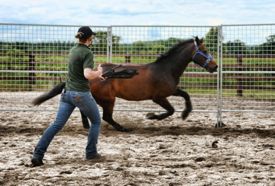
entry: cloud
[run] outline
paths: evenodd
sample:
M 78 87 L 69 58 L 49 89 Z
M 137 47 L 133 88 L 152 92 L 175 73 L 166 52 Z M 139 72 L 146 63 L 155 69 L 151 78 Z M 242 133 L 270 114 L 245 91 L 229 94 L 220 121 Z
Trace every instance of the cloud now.
M 189 0 L 140 0 L 136 1 L 130 0 L 109 0 L 108 3 L 97 0 L 90 1 L 82 0 L 15 0 L 0 0 L 0 22 L 5 23 L 29 23 L 61 25 L 80 25 L 99 26 L 122 25 L 165 25 L 169 26 L 174 25 L 209 25 L 232 24 L 265 23 L 275 23 L 274 13 L 275 11 L 275 5 L 274 0 L 264 0 L 260 1 L 256 0 L 239 0 L 233 1 L 215 0 L 209 1 L 203 0 L 199 1 Z M 178 29 L 178 31 L 170 31 L 169 28 L 155 28 L 147 30 L 144 28 L 137 31 L 142 35 L 147 35 L 140 37 L 161 38 L 172 37 L 189 38 L 194 35 L 203 36 L 207 30 L 203 28 L 202 30 L 195 28 L 187 27 L 183 29 Z M 128 36 L 123 36 L 126 42 L 141 39 Z M 122 32 L 117 31 L 119 35 Z
M 124 24 L 137 25 L 149 24 L 160 25 L 199 25 L 224 24 L 252 23 L 267 22 L 274 22 L 275 3 L 271 0 L 262 0 L 264 1 L 252 0 L 248 1 L 244 0 L 228 1 L 216 0 L 210 1 L 202 0 L 198 2 L 191 0 L 172 0 L 168 1 L 164 0 L 140 0 L 136 1 L 128 0 L 109 0 L 108 3 L 97 0 L 90 1 L 82 0 L 21 0 L 0 0 L 0 20 L 5 22 L 24 23 L 57 24 L 71 24 L 75 25 L 83 24 L 106 25 Z

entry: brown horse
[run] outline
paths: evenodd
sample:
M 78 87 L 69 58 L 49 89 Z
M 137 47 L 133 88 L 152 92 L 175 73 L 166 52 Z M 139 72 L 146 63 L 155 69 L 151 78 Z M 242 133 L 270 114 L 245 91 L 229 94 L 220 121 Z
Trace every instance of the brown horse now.
M 96 79 L 90 82 L 91 91 L 96 101 L 103 109 L 103 120 L 112 125 L 117 131 L 128 131 L 128 130 L 115 121 L 112 116 L 116 97 L 117 97 L 132 101 L 151 100 L 166 110 L 166 112 L 157 115 L 155 114 L 146 115 L 148 119 L 152 119 L 161 120 L 173 114 L 175 110 L 166 98 L 172 95 L 175 96 L 180 96 L 184 98 L 186 107 L 182 114 L 182 119 L 186 118 L 192 110 L 192 106 L 190 98 L 187 92 L 184 91 L 177 87 L 181 76 L 189 63 L 193 61 L 200 66 L 204 68 L 211 73 L 215 72 L 218 66 L 211 55 L 207 51 L 202 39 L 196 38 L 180 42 L 174 46 L 158 58 L 155 62 L 142 65 L 132 65 L 126 64 L 118 67 L 114 64 L 106 63 L 101 65 L 104 72 L 114 68 L 133 69 L 138 73 L 131 78 L 109 78 L 105 80 Z M 62 83 L 55 87 L 48 93 L 36 98 L 33 102 L 36 106 L 43 102 L 60 93 L 66 84 Z M 83 125 L 85 128 L 89 128 L 89 123 L 86 116 L 82 113 L 81 113 Z

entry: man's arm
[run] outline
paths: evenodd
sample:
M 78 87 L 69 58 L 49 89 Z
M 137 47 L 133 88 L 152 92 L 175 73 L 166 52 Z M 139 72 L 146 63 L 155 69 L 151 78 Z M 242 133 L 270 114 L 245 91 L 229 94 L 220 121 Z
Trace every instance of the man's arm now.
M 97 70 L 93 70 L 90 68 L 84 68 L 84 77 L 89 80 L 92 80 L 99 77 L 100 78 L 102 79 L 102 67 L 100 66 L 98 66 Z

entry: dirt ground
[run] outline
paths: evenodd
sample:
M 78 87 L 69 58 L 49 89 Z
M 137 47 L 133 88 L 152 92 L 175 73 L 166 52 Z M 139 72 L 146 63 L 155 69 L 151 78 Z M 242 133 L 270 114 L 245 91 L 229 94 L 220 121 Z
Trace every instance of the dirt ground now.
M 127 185 L 233 185 L 275 185 L 275 118 L 273 114 L 267 113 L 253 113 L 249 112 L 237 113 L 224 113 L 226 128 L 218 129 L 213 127 L 216 120 L 216 114 L 210 113 L 193 112 L 185 121 L 181 120 L 179 111 L 163 121 L 155 121 L 147 120 L 144 112 L 114 112 L 114 118 L 125 127 L 133 129 L 133 131 L 126 133 L 118 132 L 103 121 L 98 147 L 105 160 L 98 162 L 85 160 L 84 156 L 87 137 L 87 130 L 82 127 L 79 113 L 76 109 L 63 130 L 55 137 L 49 148 L 44 160 L 45 165 L 40 167 L 30 167 L 30 160 L 34 147 L 38 141 L 44 129 L 54 120 L 55 112 L 37 112 L 33 111 L 21 112 L 0 111 L 0 185 L 116 185 L 120 186 Z M 1 108 L 11 101 L 1 101 Z M 56 102 L 51 102 L 48 106 L 55 108 Z

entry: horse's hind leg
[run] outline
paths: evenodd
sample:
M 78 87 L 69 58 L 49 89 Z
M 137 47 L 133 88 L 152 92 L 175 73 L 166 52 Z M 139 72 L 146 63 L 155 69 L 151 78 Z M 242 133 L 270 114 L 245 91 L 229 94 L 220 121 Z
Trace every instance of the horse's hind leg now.
M 147 116 L 148 119 L 154 119 L 161 120 L 168 117 L 173 114 L 175 110 L 174 109 L 173 107 L 166 98 L 161 98 L 157 99 L 153 99 L 153 103 L 154 102 L 158 104 L 168 112 L 157 115 L 153 113 L 148 113 Z
M 177 88 L 175 93 L 172 95 L 176 96 L 180 96 L 184 98 L 185 100 L 185 106 L 186 106 L 184 111 L 182 112 L 182 116 L 181 114 L 183 120 L 186 119 L 192 110 L 192 105 L 189 94 L 186 92 L 178 88 Z
M 82 111 L 80 111 L 82 120 L 83 127 L 86 129 L 89 129 L 90 127 L 89 123 L 88 118 Z
M 103 120 L 110 124 L 111 125 L 118 131 L 125 132 L 129 132 L 130 130 L 121 126 L 120 124 L 115 121 L 114 120 L 112 114 L 113 116 L 113 109 L 115 100 L 111 101 L 106 101 L 102 102 L 102 100 L 99 104 L 102 106 L 103 110 Z

